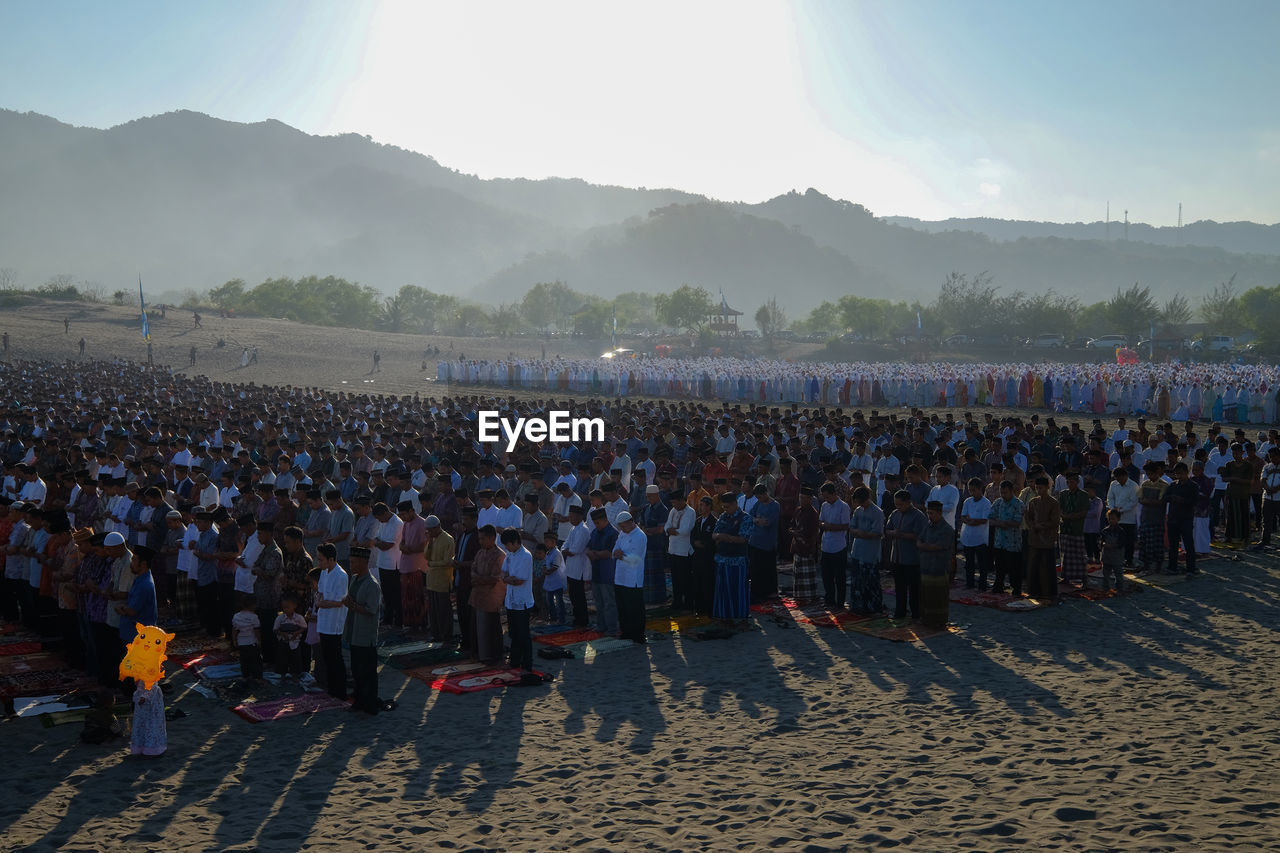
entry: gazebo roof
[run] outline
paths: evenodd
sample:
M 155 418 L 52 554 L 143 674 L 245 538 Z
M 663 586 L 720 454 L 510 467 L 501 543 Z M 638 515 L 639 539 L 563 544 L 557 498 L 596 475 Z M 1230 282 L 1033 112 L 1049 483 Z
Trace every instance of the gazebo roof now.
M 743 312 L 735 310 L 728 306 L 723 294 L 720 305 L 716 312 L 716 316 L 742 316 Z

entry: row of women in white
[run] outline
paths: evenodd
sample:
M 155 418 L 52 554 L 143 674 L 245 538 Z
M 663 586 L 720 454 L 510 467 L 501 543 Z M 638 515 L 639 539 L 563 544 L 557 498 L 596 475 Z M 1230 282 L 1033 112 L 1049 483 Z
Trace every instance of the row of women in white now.
M 1280 368 L 1274 365 L 1143 363 L 1133 365 L 1042 363 L 969 364 L 884 362 L 864 363 L 806 363 L 738 358 L 532 359 L 450 360 L 437 363 L 437 381 L 441 383 L 613 397 L 631 395 L 777 404 L 789 403 L 860 406 L 990 406 L 1113 415 L 1149 415 L 1176 420 L 1205 419 L 1239 423 L 1275 423 L 1280 392 Z

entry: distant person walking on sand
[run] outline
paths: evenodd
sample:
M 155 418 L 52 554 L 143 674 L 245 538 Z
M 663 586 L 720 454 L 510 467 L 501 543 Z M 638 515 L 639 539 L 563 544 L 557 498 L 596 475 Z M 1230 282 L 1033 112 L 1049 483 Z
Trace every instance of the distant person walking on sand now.
M 201 328 L 201 315 L 197 312 L 193 312 L 194 328 Z
M 249 355 L 249 351 L 247 347 L 242 348 L 242 355 L 240 361 L 240 365 L 242 369 L 248 366 L 250 358 Z
M 83 358 L 85 354 L 86 344 L 85 338 L 81 337 L 78 342 L 79 354 L 80 357 Z
M 380 372 L 380 355 L 379 351 L 375 349 L 372 356 L 373 363 L 373 367 L 371 372 Z
M 258 348 L 255 346 L 249 350 L 249 364 L 253 365 L 258 363 Z
M 191 346 L 189 353 L 189 366 L 194 367 L 196 363 L 196 356 L 197 350 L 195 346 Z
M 153 347 L 152 343 L 148 340 L 147 347 L 147 359 L 149 365 L 154 365 L 153 354 Z
M 69 329 L 70 321 L 69 317 L 64 317 L 64 334 L 69 334 Z

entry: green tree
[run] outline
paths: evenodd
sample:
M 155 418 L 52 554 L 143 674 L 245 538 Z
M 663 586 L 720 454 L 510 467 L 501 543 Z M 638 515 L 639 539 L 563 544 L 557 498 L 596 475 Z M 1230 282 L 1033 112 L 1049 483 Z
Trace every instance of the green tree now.
M 835 316 L 838 320 L 840 329 L 858 333 L 869 339 L 888 333 L 888 319 L 894 305 L 886 300 L 874 299 L 848 294 L 837 300 Z M 905 317 L 906 313 L 904 308 L 900 315 Z
M 714 307 L 710 294 L 704 287 L 693 287 L 683 283 L 678 289 L 669 294 L 659 294 L 655 296 L 654 301 L 658 318 L 666 325 L 691 331 L 697 331 L 705 324 Z
M 1141 335 L 1147 332 L 1150 326 L 1159 315 L 1161 309 L 1150 293 L 1150 288 L 1137 283 L 1122 292 L 1118 287 L 1116 294 L 1107 304 L 1107 318 L 1114 328 L 1125 334 L 1131 344 L 1135 344 Z
M 1238 297 L 1246 326 L 1257 337 L 1258 341 L 1273 350 L 1280 346 L 1280 283 L 1272 287 L 1257 286 L 1246 291 Z
M 242 310 L 246 293 L 244 279 L 233 279 L 209 291 L 207 298 L 211 304 L 223 310 Z
M 1182 326 L 1190 322 L 1193 315 L 1192 307 L 1186 297 L 1179 293 L 1174 295 L 1166 301 L 1160 313 L 1160 319 L 1163 324 L 1169 326 Z
M 932 330 L 938 333 L 948 329 L 954 331 L 977 331 L 995 327 L 1004 321 L 997 311 L 1000 300 L 998 287 L 993 284 L 991 275 L 985 271 L 972 277 L 952 271 L 945 279 L 933 306 L 941 326 Z
M 520 313 L 532 328 L 545 329 L 551 327 L 566 328 L 570 317 L 586 302 L 586 297 L 581 293 L 572 289 L 564 282 L 558 280 L 551 282 L 541 282 L 536 284 L 526 292 L 520 303 Z
M 1209 326 L 1208 333 L 1213 334 L 1221 334 L 1234 335 L 1244 328 L 1244 317 L 1241 301 L 1235 291 L 1235 274 L 1228 281 L 1220 283 L 1208 294 L 1201 298 L 1200 315 Z
M 776 334 L 787 327 L 788 319 L 786 311 L 778 305 L 776 297 L 772 297 L 759 307 L 754 316 L 757 327 L 766 340 L 772 341 Z
M 652 328 L 657 324 L 656 301 L 654 295 L 647 293 L 635 291 L 628 291 L 619 294 L 613 301 L 613 306 L 617 312 L 619 328 L 639 327 L 644 328 Z

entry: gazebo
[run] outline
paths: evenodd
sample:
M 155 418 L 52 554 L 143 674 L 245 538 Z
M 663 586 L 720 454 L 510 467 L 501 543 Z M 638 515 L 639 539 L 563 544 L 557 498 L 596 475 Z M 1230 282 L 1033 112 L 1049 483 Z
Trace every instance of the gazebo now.
M 730 308 L 722 292 L 720 305 L 714 309 L 708 318 L 708 328 L 717 335 L 733 337 L 739 335 L 739 330 L 737 318 L 743 315 L 743 312 Z

